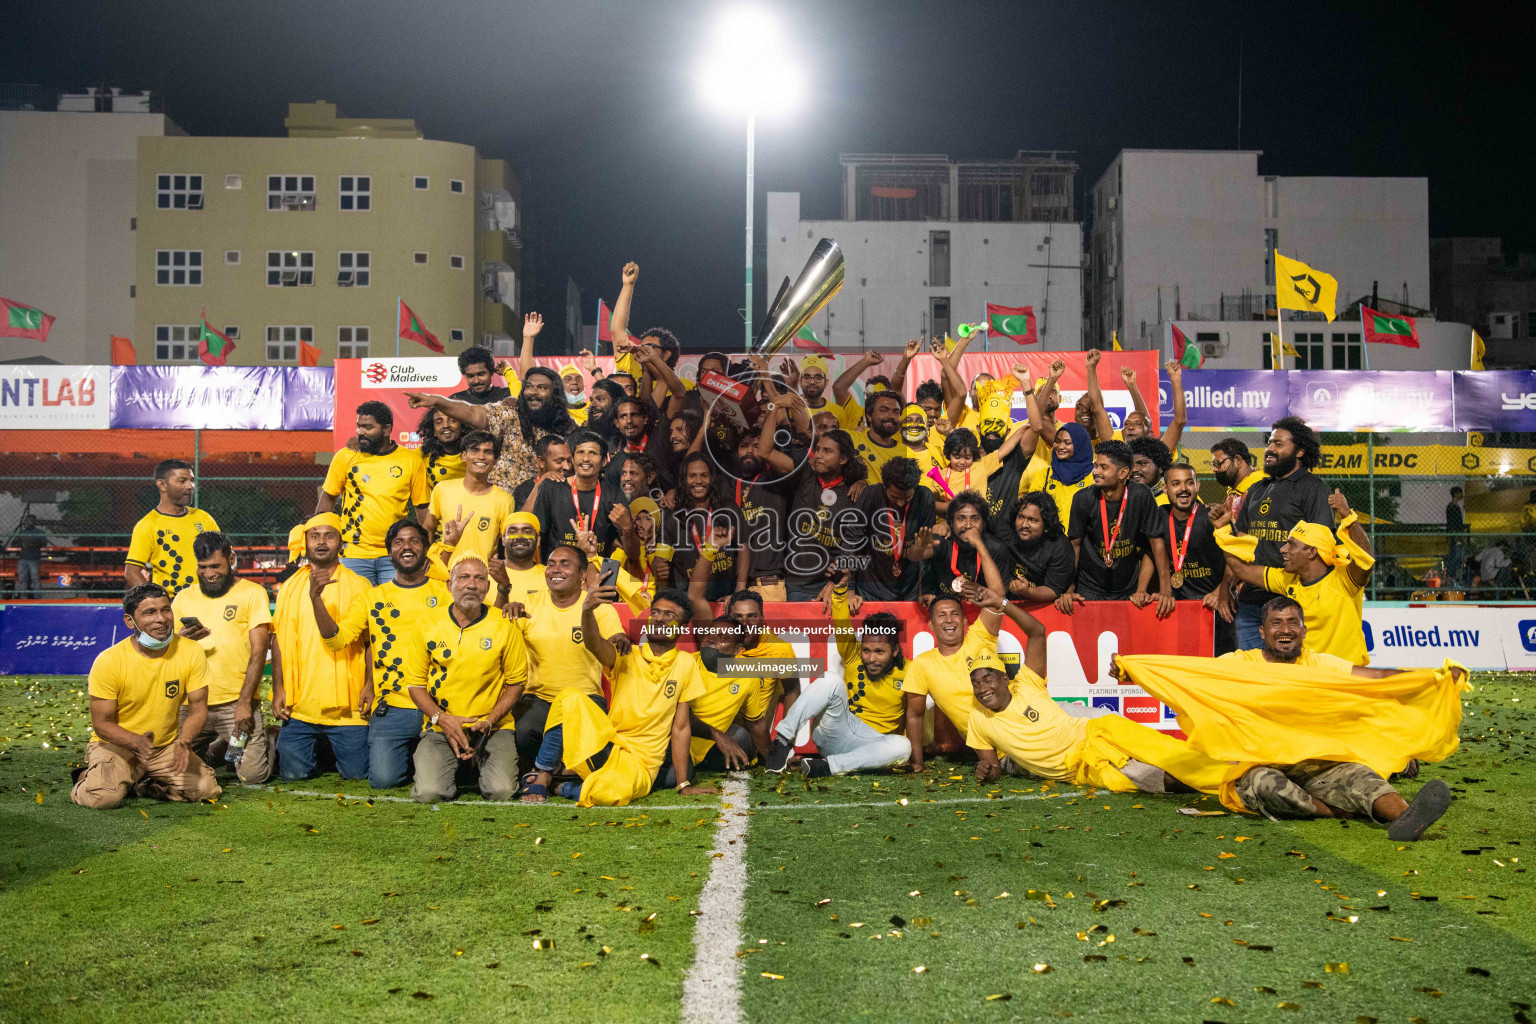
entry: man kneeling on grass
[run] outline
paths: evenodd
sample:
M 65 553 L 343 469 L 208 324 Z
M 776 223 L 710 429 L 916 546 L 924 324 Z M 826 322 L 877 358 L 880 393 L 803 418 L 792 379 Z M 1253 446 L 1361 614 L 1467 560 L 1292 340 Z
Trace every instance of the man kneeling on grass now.
M 212 771 L 190 748 L 206 722 L 208 662 L 198 643 L 173 633 L 172 601 L 163 587 L 147 582 L 128 591 L 123 600 L 124 623 L 132 635 L 98 655 L 87 677 L 93 732 L 86 754 L 86 765 L 77 776 L 71 794 L 73 803 L 106 810 L 120 806 L 130 792 L 178 802 L 194 802 L 219 796 L 221 790 Z M 184 702 L 190 709 L 184 721 L 178 719 Z
M 520 695 L 527 676 L 527 660 L 523 633 L 497 609 L 483 604 L 490 585 L 488 566 L 480 556 L 466 553 L 450 568 L 449 591 L 453 600 L 448 609 L 436 609 L 409 635 L 402 667 L 403 680 L 415 704 L 428 719 L 428 728 L 414 752 L 415 783 L 411 795 L 420 802 L 441 802 L 457 796 L 460 773 L 478 770 L 478 789 L 487 800 L 510 801 L 517 790 L 517 754 L 512 707 Z

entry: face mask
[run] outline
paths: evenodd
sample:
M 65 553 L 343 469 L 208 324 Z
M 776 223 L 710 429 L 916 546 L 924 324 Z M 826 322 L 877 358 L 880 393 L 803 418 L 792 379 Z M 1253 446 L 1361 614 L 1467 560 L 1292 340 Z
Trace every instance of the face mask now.
M 137 634 L 136 638 L 139 644 L 147 650 L 161 650 L 168 646 L 175 633 L 168 634 L 166 638 L 162 640 L 157 640 L 141 630 Z
M 584 391 L 576 394 L 566 392 L 565 395 L 568 406 L 573 407 L 578 407 L 587 403 L 587 394 Z

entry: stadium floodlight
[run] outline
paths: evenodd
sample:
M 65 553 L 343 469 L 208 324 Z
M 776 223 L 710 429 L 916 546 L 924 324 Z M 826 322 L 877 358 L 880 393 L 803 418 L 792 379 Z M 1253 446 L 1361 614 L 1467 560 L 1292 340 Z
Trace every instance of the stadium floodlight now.
M 788 113 L 799 101 L 803 91 L 803 79 L 789 52 L 778 22 L 764 10 L 746 7 L 728 10 L 721 15 L 712 32 L 707 55 L 698 75 L 702 97 L 714 108 L 739 116 L 745 113 L 747 124 L 745 266 L 744 352 L 752 348 L 754 174 L 755 166 L 755 126 L 757 114 Z

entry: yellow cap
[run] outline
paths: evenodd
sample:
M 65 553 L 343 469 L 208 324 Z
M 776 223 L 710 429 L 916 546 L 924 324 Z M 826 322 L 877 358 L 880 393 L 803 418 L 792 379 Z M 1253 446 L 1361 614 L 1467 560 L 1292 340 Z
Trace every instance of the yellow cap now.
M 632 515 L 639 515 L 643 513 L 655 516 L 659 513 L 659 505 L 654 499 L 648 496 L 642 496 L 634 499 L 628 507 Z
M 824 374 L 829 372 L 829 365 L 824 357 L 817 355 L 810 355 L 802 358 L 800 368 L 802 372 L 811 369 L 820 369 Z
M 984 668 L 992 669 L 1007 674 L 1007 667 L 995 650 L 987 649 L 975 655 L 967 657 L 967 667 L 969 672 Z

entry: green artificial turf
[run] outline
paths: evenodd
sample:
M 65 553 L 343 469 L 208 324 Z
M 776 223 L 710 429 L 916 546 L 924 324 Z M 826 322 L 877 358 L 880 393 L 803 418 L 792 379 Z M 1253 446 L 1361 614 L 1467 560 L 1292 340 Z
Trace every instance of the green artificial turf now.
M 89 811 L 68 802 L 68 768 L 81 760 L 89 731 L 81 679 L 9 678 L 0 686 L 0 1021 L 163 1021 L 272 1019 L 286 1021 L 501 1020 L 534 1013 L 555 1021 L 675 1019 L 685 969 L 692 963 L 692 910 L 707 874 L 718 803 L 703 797 L 697 810 L 648 813 L 644 807 L 598 810 L 488 806 L 475 797 L 438 810 L 410 803 L 312 798 L 231 785 L 216 803 L 191 806 L 136 799 L 115 811 Z M 367 795 L 367 785 L 328 776 L 301 788 Z M 534 940 L 553 940 L 553 949 L 536 950 Z
M 1521 675 L 1482 675 L 1466 704 L 1461 751 L 1401 788 L 1408 795 L 1431 776 L 1447 779 L 1458 801 L 1424 840 L 1401 849 L 1378 827 L 1359 821 L 1274 822 L 1243 816 L 1192 818 L 1176 813 L 1178 806 L 1218 807 L 1214 799 L 1097 794 L 1065 797 L 1070 788 L 1017 779 L 979 788 L 966 770 L 938 764 L 925 775 L 755 782 L 748 850 L 749 887 L 743 1003 L 748 1021 L 1030 1021 L 1058 1019 L 1152 1022 L 1518 1022 L 1536 1015 L 1520 1006 L 1536 997 L 1536 903 L 1525 864 L 1535 852 L 1536 786 L 1529 713 L 1536 691 Z M 996 795 L 1014 799 L 973 803 L 943 802 Z M 820 809 L 817 804 L 858 803 L 858 807 Z

